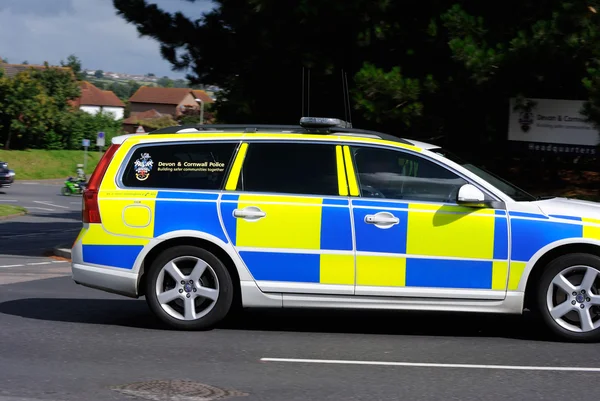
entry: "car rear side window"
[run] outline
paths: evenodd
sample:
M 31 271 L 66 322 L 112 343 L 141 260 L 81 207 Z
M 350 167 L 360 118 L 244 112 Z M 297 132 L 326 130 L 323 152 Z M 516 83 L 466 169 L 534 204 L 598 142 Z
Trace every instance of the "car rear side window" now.
M 339 195 L 337 176 L 337 170 L 335 145 L 323 144 L 291 143 L 251 143 L 248 148 L 237 189 L 242 191 L 316 195 Z
M 142 146 L 136 149 L 128 161 L 123 175 L 122 182 L 126 187 L 147 188 L 212 190 L 220 190 L 224 184 L 224 179 L 230 167 L 237 143 L 195 143 L 193 144 L 180 144 L 153 146 Z

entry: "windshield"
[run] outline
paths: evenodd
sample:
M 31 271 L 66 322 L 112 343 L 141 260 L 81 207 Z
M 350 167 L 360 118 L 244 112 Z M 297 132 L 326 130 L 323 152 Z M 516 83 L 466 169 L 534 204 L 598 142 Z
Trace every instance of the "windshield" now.
M 507 181 L 481 168 L 469 163 L 448 151 L 441 148 L 434 148 L 436 149 L 431 149 L 431 151 L 448 159 L 460 165 L 489 183 L 516 201 L 535 201 L 537 198 Z

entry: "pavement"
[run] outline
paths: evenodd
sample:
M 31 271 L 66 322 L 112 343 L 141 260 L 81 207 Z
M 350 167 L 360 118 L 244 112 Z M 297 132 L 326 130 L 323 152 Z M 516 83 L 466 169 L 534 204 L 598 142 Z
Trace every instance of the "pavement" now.
M 79 286 L 71 281 L 68 261 L 43 255 L 52 242 L 73 240 L 78 222 L 79 207 L 71 206 L 71 198 L 56 198 L 57 188 L 50 185 L 21 185 L 13 186 L 0 196 L 12 197 L 26 207 L 44 201 L 50 210 L 31 209 L 31 215 L 0 222 L 0 235 L 6 236 L 13 226 L 21 237 L 0 241 L 0 401 L 58 401 L 175 400 L 326 400 L 442 400 L 532 400 L 587 399 L 594 392 L 592 384 L 600 380 L 600 355 L 597 344 L 574 344 L 555 342 L 548 337 L 540 323 L 529 315 L 513 316 L 396 312 L 281 310 L 250 310 L 207 332 L 180 332 L 167 329 L 154 318 L 143 299 L 135 300 Z

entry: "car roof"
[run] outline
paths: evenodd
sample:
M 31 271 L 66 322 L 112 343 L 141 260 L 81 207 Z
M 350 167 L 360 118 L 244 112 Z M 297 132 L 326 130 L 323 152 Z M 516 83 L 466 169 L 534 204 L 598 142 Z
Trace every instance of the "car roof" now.
M 273 135 L 289 135 L 295 138 L 302 136 L 346 136 L 349 138 L 362 139 L 368 142 L 370 138 L 374 142 L 383 141 L 392 142 L 403 147 L 426 149 L 436 148 L 437 146 L 429 143 L 398 137 L 388 134 L 376 131 L 354 128 L 338 127 L 340 126 L 331 127 L 309 128 L 299 125 L 275 125 L 253 124 L 196 124 L 194 125 L 184 125 L 172 126 L 155 130 L 148 133 L 139 133 L 122 135 L 113 138 L 111 143 L 121 144 L 129 138 L 136 137 L 144 137 L 151 140 L 153 136 L 160 136 L 155 139 L 163 138 L 170 135 L 180 135 L 185 138 L 194 137 L 204 134 L 212 136 L 216 134 L 260 135 L 262 134 Z

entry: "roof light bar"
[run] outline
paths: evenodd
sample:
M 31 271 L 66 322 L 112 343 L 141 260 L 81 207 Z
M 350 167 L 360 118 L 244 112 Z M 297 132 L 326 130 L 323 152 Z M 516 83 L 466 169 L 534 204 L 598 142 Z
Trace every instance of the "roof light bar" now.
M 351 123 L 336 118 L 316 117 L 302 117 L 300 120 L 300 126 L 304 128 L 331 128 L 335 127 L 344 128 L 351 128 Z

